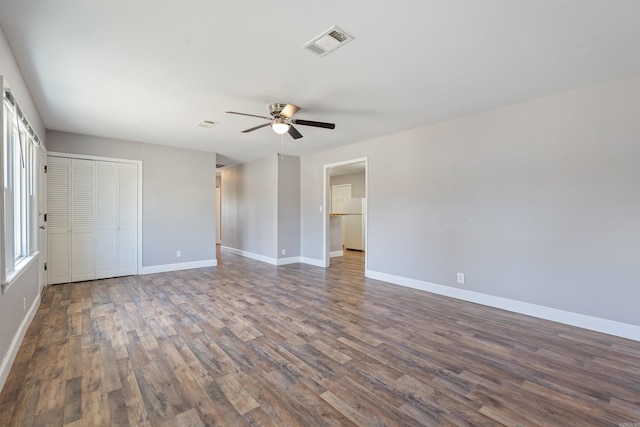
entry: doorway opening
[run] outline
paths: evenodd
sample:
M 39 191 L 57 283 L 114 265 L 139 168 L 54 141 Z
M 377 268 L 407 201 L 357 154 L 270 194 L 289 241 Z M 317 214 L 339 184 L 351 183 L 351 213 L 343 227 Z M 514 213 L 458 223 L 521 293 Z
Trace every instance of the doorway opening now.
M 346 251 L 358 251 L 364 254 L 365 272 L 367 267 L 367 224 L 368 188 L 367 157 L 330 164 L 324 165 L 323 210 L 323 264 L 326 269 L 331 263 L 331 258 L 343 256 Z

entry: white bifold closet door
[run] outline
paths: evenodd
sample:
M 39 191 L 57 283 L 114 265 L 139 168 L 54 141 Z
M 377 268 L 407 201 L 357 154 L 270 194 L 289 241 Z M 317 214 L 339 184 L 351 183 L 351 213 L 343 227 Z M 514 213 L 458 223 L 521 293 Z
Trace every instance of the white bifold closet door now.
M 70 234 L 71 230 L 70 191 L 71 181 L 70 177 L 71 169 L 71 163 L 69 158 L 48 157 L 47 168 L 47 265 L 47 278 L 48 284 L 68 283 L 71 279 L 71 247 Z
M 117 210 L 118 190 L 117 164 L 112 162 L 106 162 L 98 161 L 96 165 L 96 272 L 96 279 L 118 276 L 117 243 L 118 214 Z
M 128 164 L 120 163 L 118 166 L 118 232 L 117 236 L 118 254 L 118 276 L 137 274 L 137 251 L 138 221 L 138 166 L 135 164 Z
M 136 274 L 137 268 L 137 165 L 111 162 L 96 161 L 96 278 L 102 278 Z
M 95 279 L 94 262 L 95 254 L 94 250 L 95 232 L 95 189 L 94 180 L 95 162 L 91 160 L 71 159 L 71 174 L 72 178 L 71 189 L 71 282 Z
M 48 169 L 48 244 L 49 253 L 48 272 L 48 283 L 53 284 L 137 274 L 138 198 L 138 164 L 50 157 Z

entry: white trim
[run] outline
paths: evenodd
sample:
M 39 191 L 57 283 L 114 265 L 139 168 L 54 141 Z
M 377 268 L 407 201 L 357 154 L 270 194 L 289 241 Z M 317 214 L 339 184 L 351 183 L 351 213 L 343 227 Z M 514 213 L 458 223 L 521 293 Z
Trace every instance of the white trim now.
M 329 267 L 330 261 L 330 254 L 328 242 L 329 223 L 330 217 L 330 212 L 327 212 L 328 202 L 328 192 L 330 180 L 328 175 L 330 167 L 331 168 L 356 163 L 365 162 L 365 214 L 366 212 L 365 221 L 364 237 L 365 239 L 365 269 L 367 268 L 368 262 L 368 251 L 367 247 L 368 243 L 368 227 L 367 223 L 368 209 L 368 157 L 363 157 L 324 165 L 323 170 L 323 196 L 322 207 L 323 229 L 323 252 L 322 267 L 326 268 Z
M 328 206 L 327 199 L 328 195 L 327 193 L 330 181 L 328 174 L 331 166 L 325 164 L 323 170 L 323 185 L 322 212 L 322 240 L 323 244 L 322 259 L 322 267 L 327 268 L 330 262 L 330 257 L 328 257 L 329 247 L 328 241 L 329 241 L 328 233 L 330 232 L 330 213 L 326 211 Z
M 275 258 L 269 257 L 262 255 L 238 249 L 225 246 L 221 246 L 221 249 L 224 249 L 236 255 L 237 255 L 263 262 L 273 265 L 278 265 L 278 260 Z
M 143 161 L 135 161 L 139 164 L 137 168 L 138 174 L 137 180 L 138 186 L 137 191 L 138 195 L 137 206 L 137 271 L 140 274 L 143 270 L 142 260 L 143 248 L 143 177 Z
M 148 266 L 142 267 L 140 275 L 142 275 L 159 273 L 175 271 L 209 267 L 213 267 L 217 266 L 217 259 L 210 259 L 212 260 L 207 260 L 188 262 L 171 264 Z
M 3 188 L 3 197 L 0 198 L 0 286 L 3 294 L 4 290 L 4 285 L 7 281 L 6 268 L 6 246 L 5 229 L 6 225 L 5 214 L 6 207 L 5 203 L 5 199 L 7 196 L 4 192 L 4 186 Z M 0 75 L 0 81 L 2 85 L 3 92 L 2 97 L 2 102 L 0 105 L 0 127 L 2 130 L 2 134 L 0 134 L 0 165 L 3 165 L 3 171 L 0 175 L 0 181 L 4 181 L 4 166 L 5 162 L 4 155 L 5 136 L 4 127 L 5 120 L 4 113 L 4 103 L 5 91 L 8 90 L 8 84 L 5 78 Z M 0 378 L 0 384 L 2 384 L 1 377 Z M 3 373 L 0 370 L 0 375 Z
M 2 284 L 2 290 L 1 294 L 3 294 L 16 282 L 35 260 L 37 260 L 40 252 L 38 251 L 22 259 L 16 264 L 16 268 L 12 271 L 6 272 L 6 282 Z
M 302 263 L 320 267 L 324 267 L 322 260 L 319 260 L 300 256 L 296 257 L 282 258 L 278 259 L 262 255 L 225 246 L 221 246 L 221 248 L 233 254 L 241 256 L 262 262 L 277 266 L 298 263 Z
M 330 257 L 339 257 L 344 255 L 343 250 L 338 250 L 340 251 L 331 251 L 330 253 Z
M 0 391 L 3 388 L 7 379 L 16 356 L 25 335 L 36 313 L 41 301 L 41 296 L 39 293 L 34 300 L 28 312 L 22 321 L 4 357 L 0 366 Z
M 370 270 L 365 270 L 365 277 L 407 287 L 484 305 L 547 320 L 633 340 L 640 341 L 640 326 L 610 320 L 538 305 L 456 288 Z
M 138 160 L 119 158 L 106 157 L 100 156 L 86 155 L 71 153 L 67 153 L 47 151 L 47 156 L 58 157 L 76 159 L 80 159 L 100 161 L 104 161 L 120 163 L 131 163 L 142 164 L 142 160 Z
M 289 257 L 287 258 L 280 258 L 276 260 L 276 265 L 286 265 L 290 264 L 299 263 L 300 261 L 300 257 Z
M 300 262 L 306 264 L 323 268 L 325 268 L 323 261 L 324 260 L 320 260 L 306 257 L 300 257 Z

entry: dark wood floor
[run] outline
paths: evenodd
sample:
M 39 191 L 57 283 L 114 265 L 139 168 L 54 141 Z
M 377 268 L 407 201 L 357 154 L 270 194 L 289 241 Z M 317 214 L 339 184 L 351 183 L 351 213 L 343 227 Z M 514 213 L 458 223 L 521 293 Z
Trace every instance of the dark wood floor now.
M 222 252 L 219 267 L 47 287 L 36 316 L 24 340 L 8 380 L 0 396 L 0 426 L 91 426 L 114 425 L 191 426 L 214 425 L 234 426 L 401 425 L 465 425 L 640 426 L 640 343 L 634 342 L 425 293 L 363 278 L 362 253 L 347 252 L 343 258 L 334 258 L 328 270 L 298 264 L 276 267 Z

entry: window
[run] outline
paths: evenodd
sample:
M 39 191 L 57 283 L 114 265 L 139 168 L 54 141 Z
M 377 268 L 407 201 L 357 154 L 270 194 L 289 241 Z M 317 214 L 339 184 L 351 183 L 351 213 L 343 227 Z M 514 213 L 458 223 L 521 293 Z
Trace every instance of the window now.
M 34 194 L 37 148 L 38 141 L 37 137 L 21 113 L 15 101 L 9 93 L 5 91 L 3 99 L 3 130 L 2 135 L 3 139 L 2 156 L 4 201 L 3 218 L 2 225 L 4 229 L 2 242 L 4 250 L 4 274 L 2 282 L 4 283 L 11 273 L 19 269 L 21 262 L 31 254 L 35 240 L 30 241 L 30 237 L 37 232 L 30 232 L 38 226 L 33 219 L 32 211 L 37 200 Z

